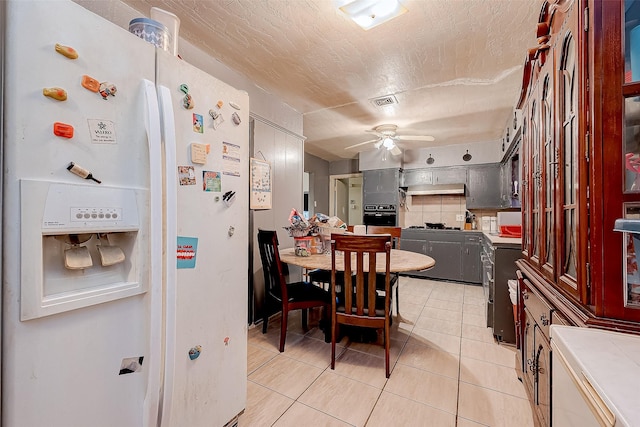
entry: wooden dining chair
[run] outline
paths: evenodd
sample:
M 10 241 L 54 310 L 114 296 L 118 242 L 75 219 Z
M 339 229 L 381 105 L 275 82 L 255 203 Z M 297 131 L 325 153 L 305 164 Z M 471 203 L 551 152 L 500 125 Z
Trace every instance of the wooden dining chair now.
M 401 238 L 402 228 L 393 226 L 381 226 L 369 225 L 367 228 L 367 234 L 389 234 L 392 238 L 392 249 L 401 249 Z M 395 296 L 396 314 L 399 315 L 399 273 L 394 273 L 391 277 L 391 285 L 392 291 L 395 286 Z M 382 288 L 384 284 L 383 279 L 379 275 L 378 280 L 378 289 Z
M 332 235 L 331 303 L 332 307 L 331 369 L 335 369 L 335 351 L 340 325 L 347 325 L 384 330 L 385 366 L 386 377 L 390 377 L 390 363 L 389 359 L 390 345 L 390 323 L 391 319 L 390 302 L 390 263 L 391 237 L 387 235 L 337 235 Z M 379 295 L 376 286 L 376 275 L 370 273 L 365 280 L 365 271 L 376 271 L 376 265 L 377 257 L 384 257 L 385 272 L 384 277 L 385 289 L 384 295 Z M 344 255 L 344 271 L 336 271 L 336 258 Z M 337 282 L 339 275 L 343 276 L 344 282 L 339 289 Z
M 274 305 L 282 312 L 279 351 L 283 353 L 285 344 L 288 316 L 289 311 L 302 309 L 302 328 L 307 331 L 307 312 L 309 308 L 318 307 L 324 307 L 323 316 L 325 327 L 329 328 L 328 321 L 330 309 L 330 293 L 323 289 L 308 282 L 303 281 L 291 283 L 287 283 L 285 276 L 284 267 L 279 256 L 277 235 L 275 231 L 258 229 L 258 242 L 263 269 L 265 285 L 265 303 L 263 309 L 263 334 L 267 332 L 269 317 Z

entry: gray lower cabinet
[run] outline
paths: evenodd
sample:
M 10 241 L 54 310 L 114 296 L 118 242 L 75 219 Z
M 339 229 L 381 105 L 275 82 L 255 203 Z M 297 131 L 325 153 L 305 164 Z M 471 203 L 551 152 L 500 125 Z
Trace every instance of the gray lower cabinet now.
M 480 252 L 481 254 L 481 233 L 458 231 L 414 230 L 403 230 L 401 241 L 401 249 L 424 254 L 433 258 L 436 262 L 434 267 L 424 271 L 407 273 L 416 276 L 437 279 L 478 283 L 482 283 Z
M 482 235 L 475 235 L 473 236 L 464 236 L 464 241 L 462 249 L 462 282 L 481 283 L 482 281 L 482 273 L 481 252 L 481 243 Z

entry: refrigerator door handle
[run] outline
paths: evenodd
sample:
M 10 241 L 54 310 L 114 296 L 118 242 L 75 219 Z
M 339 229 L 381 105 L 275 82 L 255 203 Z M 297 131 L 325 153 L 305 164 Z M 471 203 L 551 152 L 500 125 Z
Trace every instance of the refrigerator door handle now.
M 156 426 L 158 422 L 162 373 L 162 326 L 162 216 L 157 214 L 162 211 L 162 165 L 160 115 L 155 84 L 149 80 L 143 79 L 145 107 L 145 123 L 149 152 L 149 188 L 150 220 L 149 241 L 150 249 L 149 266 L 150 270 L 148 292 L 150 303 L 150 314 L 149 354 L 146 361 L 148 373 L 148 385 L 144 403 L 143 426 Z
M 176 357 L 176 296 L 177 262 L 176 258 L 177 250 L 177 216 L 176 153 L 176 131 L 171 92 L 166 86 L 158 85 L 158 92 L 160 107 L 162 136 L 163 136 L 165 160 L 165 206 L 166 248 L 165 263 L 166 267 L 165 284 L 165 358 L 162 414 L 161 416 L 164 423 L 168 423 L 171 418 Z

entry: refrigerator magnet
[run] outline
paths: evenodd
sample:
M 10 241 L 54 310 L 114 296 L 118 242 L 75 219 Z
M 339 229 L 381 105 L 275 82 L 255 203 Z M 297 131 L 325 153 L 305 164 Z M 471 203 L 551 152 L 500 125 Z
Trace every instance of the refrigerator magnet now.
M 101 82 L 99 88 L 99 92 L 102 97 L 106 100 L 110 96 L 115 96 L 117 90 L 116 86 L 112 83 L 108 82 Z
M 235 123 L 233 124 L 239 125 L 241 122 L 240 116 L 235 112 L 232 115 L 232 121 Z
M 229 101 L 229 105 L 233 108 L 237 110 L 240 110 L 240 106 L 237 104 L 233 102 Z
M 99 81 L 87 75 L 83 75 L 81 82 L 81 85 L 85 88 L 93 92 L 98 92 L 100 89 L 100 85 Z
M 214 171 L 203 171 L 203 191 L 208 192 L 217 192 L 217 193 L 221 192 L 221 173 Z
M 192 166 L 178 166 L 178 171 L 179 183 L 181 186 L 190 185 L 195 185 L 196 181 L 194 167 Z
M 190 147 L 191 149 L 191 159 L 192 163 L 204 165 L 207 161 L 207 155 L 208 151 L 207 148 L 207 144 L 191 143 Z
M 76 59 L 78 58 L 78 54 L 76 50 L 74 48 L 56 43 L 55 46 L 55 51 L 60 54 L 70 59 Z
M 203 115 L 193 113 L 193 131 L 199 133 L 203 133 L 204 130 L 203 125 Z
M 117 144 L 116 131 L 115 126 L 115 122 L 109 120 L 99 119 L 87 119 L 92 144 Z
M 59 122 L 55 122 L 53 125 L 53 133 L 57 136 L 63 137 L 66 138 L 73 138 L 74 133 L 74 129 L 72 125 L 67 124 Z
M 193 237 L 189 237 L 177 236 L 177 269 L 195 268 L 197 252 L 198 238 Z
M 51 87 L 49 88 L 43 88 L 43 95 L 50 98 L 54 99 L 58 101 L 66 101 L 67 99 L 67 93 L 65 89 L 58 87 Z

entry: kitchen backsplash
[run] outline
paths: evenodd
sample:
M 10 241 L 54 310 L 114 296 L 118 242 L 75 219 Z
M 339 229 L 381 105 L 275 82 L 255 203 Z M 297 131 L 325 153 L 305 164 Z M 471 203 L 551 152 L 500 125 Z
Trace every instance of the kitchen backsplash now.
M 466 211 L 466 198 L 462 195 L 420 195 L 406 197 L 406 205 L 399 209 L 399 225 L 404 228 L 411 226 L 424 226 L 425 222 L 439 223 L 443 223 L 448 226 L 464 228 L 464 221 L 457 221 L 456 215 L 464 215 Z M 482 230 L 481 219 L 482 216 L 496 216 L 497 210 L 470 210 L 471 213 L 476 215 L 476 229 Z

